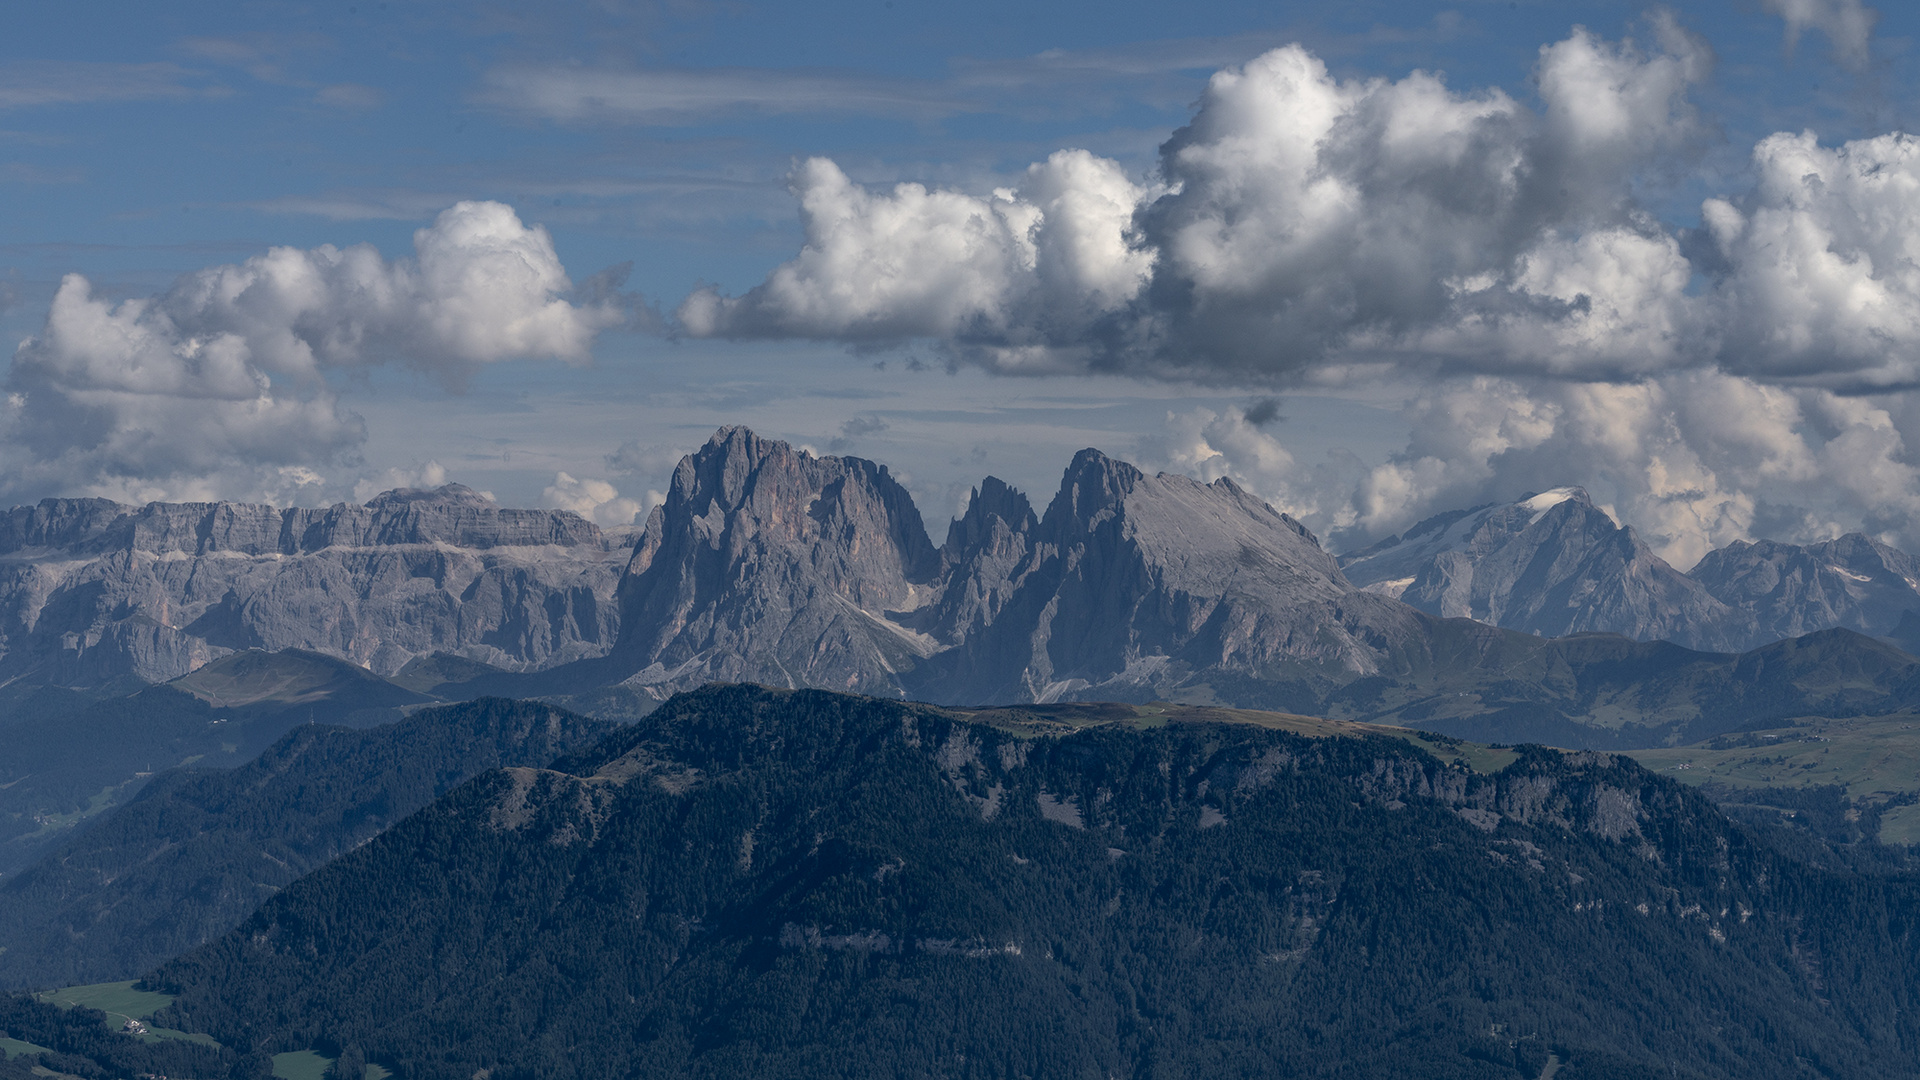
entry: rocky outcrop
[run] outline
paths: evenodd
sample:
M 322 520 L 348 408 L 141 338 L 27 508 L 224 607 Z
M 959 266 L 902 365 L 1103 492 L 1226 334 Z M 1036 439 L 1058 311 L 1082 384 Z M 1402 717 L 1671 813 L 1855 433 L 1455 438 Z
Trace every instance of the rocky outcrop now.
M 1184 690 L 1204 694 L 1199 685 L 1222 674 L 1285 681 L 1308 671 L 1333 671 L 1348 679 L 1377 672 L 1391 660 L 1396 644 L 1421 635 L 1417 617 L 1400 605 L 1356 590 L 1308 530 L 1225 478 L 1208 485 L 1177 474 L 1151 476 L 1091 449 L 1076 455 L 1043 518 L 1023 530 L 1000 526 L 968 530 L 994 539 L 978 548 L 996 555 L 952 562 L 986 570 L 980 577 L 953 577 L 943 584 L 943 597 L 1001 597 L 990 619 L 946 623 L 940 633 L 954 647 L 931 664 L 921 690 L 934 701 L 1047 701 L 1073 698 L 1145 699 Z M 982 491 L 969 515 L 992 498 Z
M 1434 517 L 1393 538 L 1341 559 L 1342 569 L 1354 584 L 1440 617 L 1462 617 L 1551 638 L 1579 632 L 1610 632 L 1642 640 L 1665 640 L 1707 651 L 1740 651 L 1757 643 L 1755 618 L 1749 612 L 1724 603 L 1699 582 L 1671 567 L 1634 534 L 1593 504 L 1584 489 L 1569 486 L 1507 504 L 1484 506 Z
M 1752 616 L 1763 641 L 1789 638 L 1837 626 L 1868 635 L 1893 638 L 1910 651 L 1920 647 L 1920 560 L 1858 533 L 1820 544 L 1796 545 L 1771 542 L 1736 542 L 1706 555 L 1688 574 L 1722 602 Z
M 621 634 L 614 657 L 627 682 L 661 696 L 714 681 L 748 681 L 777 686 L 812 686 L 897 697 L 905 692 L 901 675 L 940 646 L 931 637 L 895 620 L 932 600 L 943 564 L 908 493 L 882 466 L 857 458 L 819 457 L 737 427 L 720 430 L 702 449 L 679 463 L 664 504 L 654 509 L 620 587 Z
M 128 675 L 151 682 L 170 679 L 233 650 L 305 648 L 344 658 L 389 675 L 416 656 L 444 651 L 515 671 L 542 668 L 606 652 L 617 634 L 617 611 L 611 602 L 632 537 L 608 534 L 570 512 L 502 509 L 472 489 L 450 485 L 431 491 L 394 491 L 360 505 L 292 509 L 229 503 L 121 505 L 103 500 L 51 500 L 11 510 L 0 524 L 0 675 L 73 685 L 97 684 Z

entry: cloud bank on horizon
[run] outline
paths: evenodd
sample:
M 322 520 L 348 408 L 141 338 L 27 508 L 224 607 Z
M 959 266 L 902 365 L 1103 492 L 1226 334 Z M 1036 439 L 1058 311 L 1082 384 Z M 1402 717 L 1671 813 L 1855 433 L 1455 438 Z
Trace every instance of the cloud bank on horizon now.
M 1751 149 L 1751 186 L 1705 200 L 1697 227 L 1660 221 L 1641 190 L 1684 171 L 1714 136 L 1688 95 L 1712 70 L 1711 49 L 1667 14 L 1652 15 L 1650 45 L 1605 41 L 1582 29 L 1539 50 L 1536 109 L 1497 89 L 1462 94 L 1425 71 L 1393 79 L 1339 80 L 1304 47 L 1286 46 L 1212 76 L 1192 121 L 1162 144 L 1157 174 L 1140 181 L 1088 151 L 1065 149 L 1030 167 L 1018 186 L 980 194 L 900 184 L 887 191 L 861 187 L 825 158 L 802 162 L 791 180 L 807 239 L 800 252 L 743 295 L 697 290 L 675 313 L 690 337 L 823 339 L 865 346 L 931 338 L 954 360 L 1003 373 L 1111 372 L 1233 386 L 1352 386 L 1388 380 L 1413 383 L 1412 439 L 1402 454 L 1362 473 L 1296 463 L 1274 433 L 1234 415 L 1176 416 L 1149 449 L 1185 471 L 1237 474 L 1320 528 L 1355 538 L 1383 536 L 1436 509 L 1576 480 L 1592 485 L 1683 566 L 1711 547 L 1757 534 L 1812 538 L 1850 527 L 1920 541 L 1920 484 L 1907 447 L 1920 428 L 1905 395 L 1920 379 L 1920 140 L 1896 133 L 1829 147 L 1812 132 L 1777 132 Z M 1864 57 L 1874 16 L 1854 0 L 1776 0 L 1792 36 L 1818 29 L 1843 59 Z

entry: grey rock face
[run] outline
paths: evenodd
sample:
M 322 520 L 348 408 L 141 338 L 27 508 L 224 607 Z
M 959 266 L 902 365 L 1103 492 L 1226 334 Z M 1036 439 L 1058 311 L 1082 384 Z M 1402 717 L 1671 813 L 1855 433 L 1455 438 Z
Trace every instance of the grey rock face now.
M 811 686 L 886 696 L 903 694 L 902 674 L 939 646 L 931 637 L 896 620 L 933 600 L 942 563 L 907 492 L 880 466 L 862 459 L 813 456 L 739 428 L 726 428 L 678 465 L 665 503 L 654 510 L 620 587 L 621 636 L 613 661 L 634 673 L 626 680 L 661 696 L 714 681 L 749 681 L 778 686 Z
M 943 605 L 972 617 L 943 622 L 938 635 L 954 647 L 929 666 L 918 690 L 930 699 L 956 701 L 1052 701 L 1079 697 L 1140 698 L 1162 695 L 1202 674 L 1233 672 L 1259 678 L 1286 678 L 1301 668 L 1335 669 L 1350 677 L 1377 672 L 1394 643 L 1419 635 L 1418 617 L 1397 603 L 1355 590 L 1308 530 L 1225 479 L 1207 485 L 1183 476 L 1152 475 L 1088 449 L 1077 455 L 1041 521 L 1020 527 L 985 508 L 1005 498 L 984 486 L 954 539 L 987 538 L 946 557 L 958 573 L 943 583 Z
M 501 509 L 473 490 L 450 484 L 434 491 L 391 491 L 363 505 L 294 510 L 233 503 L 121 505 L 102 500 L 47 500 L 0 517 L 0 674 L 82 686 L 128 675 L 151 681 L 171 679 L 232 650 L 304 648 L 339 656 L 390 675 L 417 655 L 445 651 L 513 670 L 536 669 L 606 652 L 616 636 L 615 588 L 628 553 L 626 535 L 610 536 L 571 512 Z
M 996 478 L 988 476 L 973 493 L 966 512 L 950 525 L 946 543 L 941 550 L 940 595 L 915 624 L 928 626 L 943 644 L 954 645 L 991 626 L 1014 594 L 1016 581 L 1032 545 L 1038 523 L 1027 497 Z
M 1465 617 L 1506 628 L 1552 637 L 1581 632 L 1611 632 L 1642 640 L 1665 640 L 1707 651 L 1739 651 L 1757 643 L 1754 616 L 1723 602 L 1700 583 L 1661 560 L 1628 528 L 1619 526 L 1579 488 L 1561 488 L 1513 504 L 1485 506 L 1430 518 L 1402 535 L 1341 559 L 1341 567 L 1353 583 L 1440 617 Z
M 600 672 L 659 696 L 715 680 L 833 688 L 942 701 L 1046 701 L 1095 696 L 1145 698 L 1193 683 L 1197 673 L 1229 671 L 1260 679 L 1331 667 L 1345 679 L 1375 672 L 1398 644 L 1421 637 L 1420 617 L 1402 605 L 1355 589 L 1307 530 L 1227 480 L 1206 485 L 1182 476 L 1152 476 L 1089 449 L 1076 457 L 1043 518 L 1024 496 L 997 479 L 986 479 L 936 552 L 906 492 L 879 465 L 852 458 L 818 458 L 738 429 L 724 429 L 677 470 L 668 499 L 652 516 L 621 589 L 621 641 Z
M 1788 638 L 1833 627 L 1899 640 L 1910 650 L 1920 644 L 1920 560 L 1858 533 L 1815 545 L 1737 542 L 1710 553 L 1688 573 L 1719 600 L 1754 617 L 1761 640 Z

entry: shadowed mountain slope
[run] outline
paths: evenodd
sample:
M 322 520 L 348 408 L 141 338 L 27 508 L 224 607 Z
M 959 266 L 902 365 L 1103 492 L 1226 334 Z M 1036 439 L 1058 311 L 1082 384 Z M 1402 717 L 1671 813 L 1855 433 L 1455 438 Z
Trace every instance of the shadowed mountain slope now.
M 135 796 L 154 775 L 179 766 L 226 767 L 246 762 L 295 726 L 314 723 L 341 723 L 361 727 L 398 720 L 404 709 L 430 700 L 341 659 L 299 650 L 266 653 L 255 650 L 227 655 L 170 684 L 89 699 L 79 695 L 49 705 L 30 699 L 2 735 L 6 753 L 0 753 L 0 874 L 8 874 L 32 860 L 41 850 Z
M 359 730 L 305 724 L 244 766 L 228 770 L 176 770 L 159 776 L 132 801 L 56 847 L 32 867 L 0 883 L 0 986 L 56 986 L 130 978 L 239 924 L 265 899 L 321 865 L 364 842 L 477 773 L 504 766 L 539 766 L 608 732 L 613 726 L 533 703 L 484 700 L 424 711 L 389 725 Z
M 1531 1080 L 1556 1061 L 1562 1078 L 1741 1078 L 1915 1075 L 1920 1058 L 1900 1019 L 1917 975 L 1912 880 L 1840 876 L 1793 862 L 1717 813 L 1705 799 L 1620 758 L 1527 749 L 1496 776 L 1444 764 L 1397 739 L 1312 738 L 1245 725 L 1122 722 L 1036 739 L 934 708 L 828 694 L 726 687 L 680 696 L 631 729 L 548 768 L 490 772 L 269 900 L 243 927 L 148 977 L 177 1001 L 155 1019 L 253 1053 L 331 1044 L 420 1080 L 498 1076 L 1271 1076 Z

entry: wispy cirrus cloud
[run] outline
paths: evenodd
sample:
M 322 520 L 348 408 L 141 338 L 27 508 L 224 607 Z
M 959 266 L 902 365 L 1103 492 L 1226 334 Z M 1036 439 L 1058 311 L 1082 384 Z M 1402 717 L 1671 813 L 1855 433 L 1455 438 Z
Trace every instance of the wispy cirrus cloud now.
M 389 220 L 415 220 L 458 199 L 454 194 L 391 189 L 284 196 L 242 204 L 247 208 L 265 213 L 320 217 L 336 221 Z
M 1857 70 L 1865 68 L 1871 59 L 1871 38 L 1879 17 L 1879 12 L 1857 0 L 1763 0 L 1763 8 L 1785 20 L 1787 46 L 1792 49 L 1806 30 L 1818 30 L 1828 38 L 1836 59 L 1845 66 Z
M 946 75 L 930 78 L 894 78 L 826 69 L 728 68 L 621 69 L 574 64 L 505 66 L 491 70 L 474 96 L 480 104 L 551 121 L 683 125 L 735 115 L 843 114 L 928 120 L 969 113 L 1020 115 L 1078 115 L 1110 109 L 1125 101 L 1163 109 L 1185 109 L 1193 100 L 1193 73 L 1241 63 L 1299 36 L 1275 29 L 1229 35 L 1153 40 L 1106 49 L 1056 50 L 1009 58 L 952 57 Z M 1460 16 L 1442 12 L 1430 25 L 1413 30 L 1374 29 L 1366 34 L 1329 38 L 1325 47 L 1334 55 L 1392 40 L 1447 40 L 1459 30 Z
M 167 62 L 125 63 L 69 61 L 28 61 L 0 65 L 0 110 L 75 104 L 173 98 L 180 99 L 223 96 L 230 91 L 209 79 L 207 74 Z
M 490 72 L 476 97 L 481 103 L 511 111 L 563 122 L 596 121 L 683 125 L 730 114 L 778 115 L 836 113 L 930 119 L 983 110 L 938 83 L 878 77 L 823 70 L 746 68 L 622 70 L 575 67 L 519 67 L 500 68 Z

